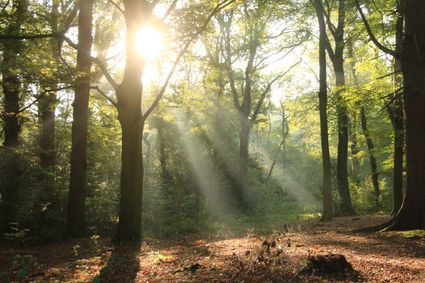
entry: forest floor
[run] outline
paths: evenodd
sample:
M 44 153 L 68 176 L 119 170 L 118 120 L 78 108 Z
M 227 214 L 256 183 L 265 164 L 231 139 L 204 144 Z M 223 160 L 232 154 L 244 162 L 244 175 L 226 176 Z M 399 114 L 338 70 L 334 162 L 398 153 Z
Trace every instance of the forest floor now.
M 359 228 L 380 224 L 388 220 L 387 216 L 370 216 L 337 218 L 331 223 L 301 223 L 297 225 L 282 225 L 280 231 L 266 234 L 262 233 L 256 234 L 254 229 L 239 237 L 227 238 L 220 236 L 198 237 L 192 236 L 177 240 L 165 240 L 157 241 L 148 239 L 141 243 L 114 246 L 110 240 L 94 236 L 88 239 L 65 241 L 34 247 L 0 245 L 0 282 L 354 282 L 425 282 L 425 236 L 423 231 L 411 232 L 358 232 Z M 331 253 L 344 255 L 354 270 L 331 272 L 324 269 L 303 270 L 309 255 L 326 255 Z

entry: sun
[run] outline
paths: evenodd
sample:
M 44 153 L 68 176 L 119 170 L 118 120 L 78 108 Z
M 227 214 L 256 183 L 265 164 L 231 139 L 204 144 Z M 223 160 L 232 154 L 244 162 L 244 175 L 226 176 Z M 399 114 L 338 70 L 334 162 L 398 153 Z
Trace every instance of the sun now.
M 137 51 L 147 60 L 151 59 L 155 59 L 160 53 L 163 48 L 163 41 L 161 33 L 153 27 L 149 26 L 145 26 L 140 28 L 136 34 L 135 39 L 135 46 Z

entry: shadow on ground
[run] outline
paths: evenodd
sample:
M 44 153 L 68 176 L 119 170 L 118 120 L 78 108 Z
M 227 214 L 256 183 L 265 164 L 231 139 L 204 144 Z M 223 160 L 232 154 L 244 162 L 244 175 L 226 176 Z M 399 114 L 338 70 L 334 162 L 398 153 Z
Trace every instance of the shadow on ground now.
M 139 271 L 140 267 L 139 261 L 139 257 L 141 245 L 138 241 L 133 243 L 129 243 L 117 244 L 115 245 L 111 256 L 108 260 L 106 266 L 101 269 L 99 275 L 92 281 L 95 282 L 136 282 L 136 276 Z

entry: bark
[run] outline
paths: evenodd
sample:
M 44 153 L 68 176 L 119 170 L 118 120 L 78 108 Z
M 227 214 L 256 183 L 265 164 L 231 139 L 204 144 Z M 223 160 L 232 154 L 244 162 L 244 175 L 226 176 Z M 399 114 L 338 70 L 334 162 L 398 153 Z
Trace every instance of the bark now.
M 379 200 L 380 192 L 379 183 L 379 179 L 377 167 L 377 161 L 375 155 L 374 144 L 369 132 L 367 124 L 367 120 L 365 110 L 364 108 L 361 108 L 361 113 L 360 111 L 362 129 L 367 145 L 368 149 L 371 168 L 372 180 L 375 197 L 375 202 L 376 208 L 379 208 Z
M 327 221 L 332 220 L 333 213 L 332 208 L 331 170 L 331 165 L 329 147 L 328 119 L 327 114 L 327 104 L 328 100 L 327 93 L 327 80 L 326 57 L 325 40 L 326 42 L 326 28 L 322 8 L 321 0 L 315 0 L 314 4 L 318 20 L 320 33 L 319 40 L 319 75 L 320 87 L 318 95 L 319 99 L 320 130 L 321 136 L 322 161 L 323 175 L 323 186 L 322 190 L 323 196 L 323 209 L 322 220 Z
M 78 20 L 79 24 L 78 31 L 78 44 L 79 48 L 77 56 L 77 63 L 78 77 L 76 82 L 75 95 L 73 106 L 72 138 L 71 159 L 71 170 L 69 194 L 67 215 L 65 231 L 65 237 L 69 238 L 82 236 L 86 233 L 85 212 L 86 186 L 87 144 L 88 111 L 88 107 L 90 91 L 90 71 L 92 63 L 90 56 L 92 44 L 92 24 L 93 0 L 79 1 L 79 13 Z
M 19 197 L 20 179 L 21 171 L 19 157 L 17 151 L 20 144 L 20 136 L 21 128 L 18 115 L 20 100 L 21 83 L 19 78 L 18 63 L 20 53 L 22 49 L 22 43 L 18 40 L 8 40 L 3 43 L 3 59 L 0 66 L 0 70 L 2 74 L 2 83 L 4 111 L 3 115 L 4 131 L 4 170 L 3 183 L 1 184 L 0 233 L 4 233 L 17 232 L 12 229 L 16 226 L 17 218 L 17 212 Z M 28 0 L 16 0 L 11 2 L 14 11 L 7 30 L 7 34 L 19 35 L 20 31 L 25 19 L 28 7 Z
M 347 108 L 339 92 L 337 95 L 337 117 L 338 139 L 337 169 L 337 176 L 338 188 L 341 199 L 340 208 L 340 213 L 343 215 L 354 215 L 355 212 L 352 206 L 351 197 L 348 180 L 348 121 Z M 340 93 L 345 86 L 345 82 L 343 62 L 342 53 L 340 54 L 342 55 L 334 60 L 334 68 L 336 79 L 336 85 L 339 89 L 338 90 Z
M 341 215 L 354 215 L 355 212 L 352 206 L 348 180 L 348 117 L 346 105 L 340 94 L 343 90 L 345 86 L 344 57 L 344 47 L 345 45 L 344 38 L 346 0 L 338 0 L 338 23 L 333 35 L 335 43 L 335 47 L 333 51 L 328 41 L 327 44 L 327 49 L 333 65 L 335 75 L 337 91 L 337 105 L 336 109 L 337 115 L 338 141 L 337 166 L 337 179 L 338 189 L 341 200 L 339 211 Z
M 396 214 L 400 208 L 403 200 L 403 162 L 404 156 L 405 134 L 404 123 L 403 100 L 402 95 L 394 94 L 396 96 L 389 99 L 394 99 L 394 103 L 390 107 L 390 114 L 394 132 L 394 158 L 393 181 L 393 206 L 392 215 Z M 401 53 L 404 28 L 404 17 L 402 9 L 404 5 L 403 0 L 397 1 L 398 5 L 397 7 L 398 15 L 396 26 L 396 53 Z M 394 81 L 396 90 L 400 88 L 403 84 L 402 68 L 400 60 L 398 58 L 394 58 Z
M 123 2 L 125 6 L 126 34 L 126 63 L 123 79 L 117 90 L 118 108 L 118 113 L 122 131 L 122 158 L 120 188 L 119 221 L 117 231 L 115 236 L 117 241 L 127 241 L 140 240 L 142 237 L 142 208 L 143 174 L 142 139 L 143 131 L 143 122 L 141 108 L 143 87 L 141 81 L 144 65 L 143 59 L 138 53 L 134 44 L 137 31 L 150 16 L 152 12 L 153 5 L 145 1 L 128 0 Z
M 406 120 L 406 150 L 407 172 L 406 193 L 401 208 L 395 218 L 392 228 L 401 230 L 416 229 L 425 229 L 425 133 L 425 116 L 423 112 L 423 105 L 425 105 L 425 31 L 423 28 L 423 15 L 425 15 L 425 2 L 420 0 L 411 0 L 405 2 L 405 11 L 406 29 L 403 43 L 401 60 L 404 79 L 404 108 Z

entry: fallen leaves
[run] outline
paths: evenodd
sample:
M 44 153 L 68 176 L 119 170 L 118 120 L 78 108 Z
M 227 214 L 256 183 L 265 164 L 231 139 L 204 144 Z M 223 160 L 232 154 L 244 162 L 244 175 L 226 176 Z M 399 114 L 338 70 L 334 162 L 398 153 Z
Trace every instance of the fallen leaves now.
M 337 218 L 333 223 L 321 223 L 309 231 L 291 232 L 289 227 L 272 235 L 256 235 L 252 233 L 245 237 L 211 241 L 190 238 L 178 243 L 149 240 L 141 245 L 118 246 L 112 247 L 107 239 L 100 238 L 61 242 L 43 246 L 28 248 L 0 248 L 0 282 L 90 282 L 176 282 L 349 282 L 357 280 L 372 282 L 425 282 L 425 241 L 415 233 L 404 236 L 394 232 L 382 233 L 363 233 L 352 231 L 357 228 L 385 222 L 384 216 Z M 358 273 L 355 275 L 342 273 L 331 277 L 327 271 L 299 274 L 309 257 L 331 254 L 342 254 Z

